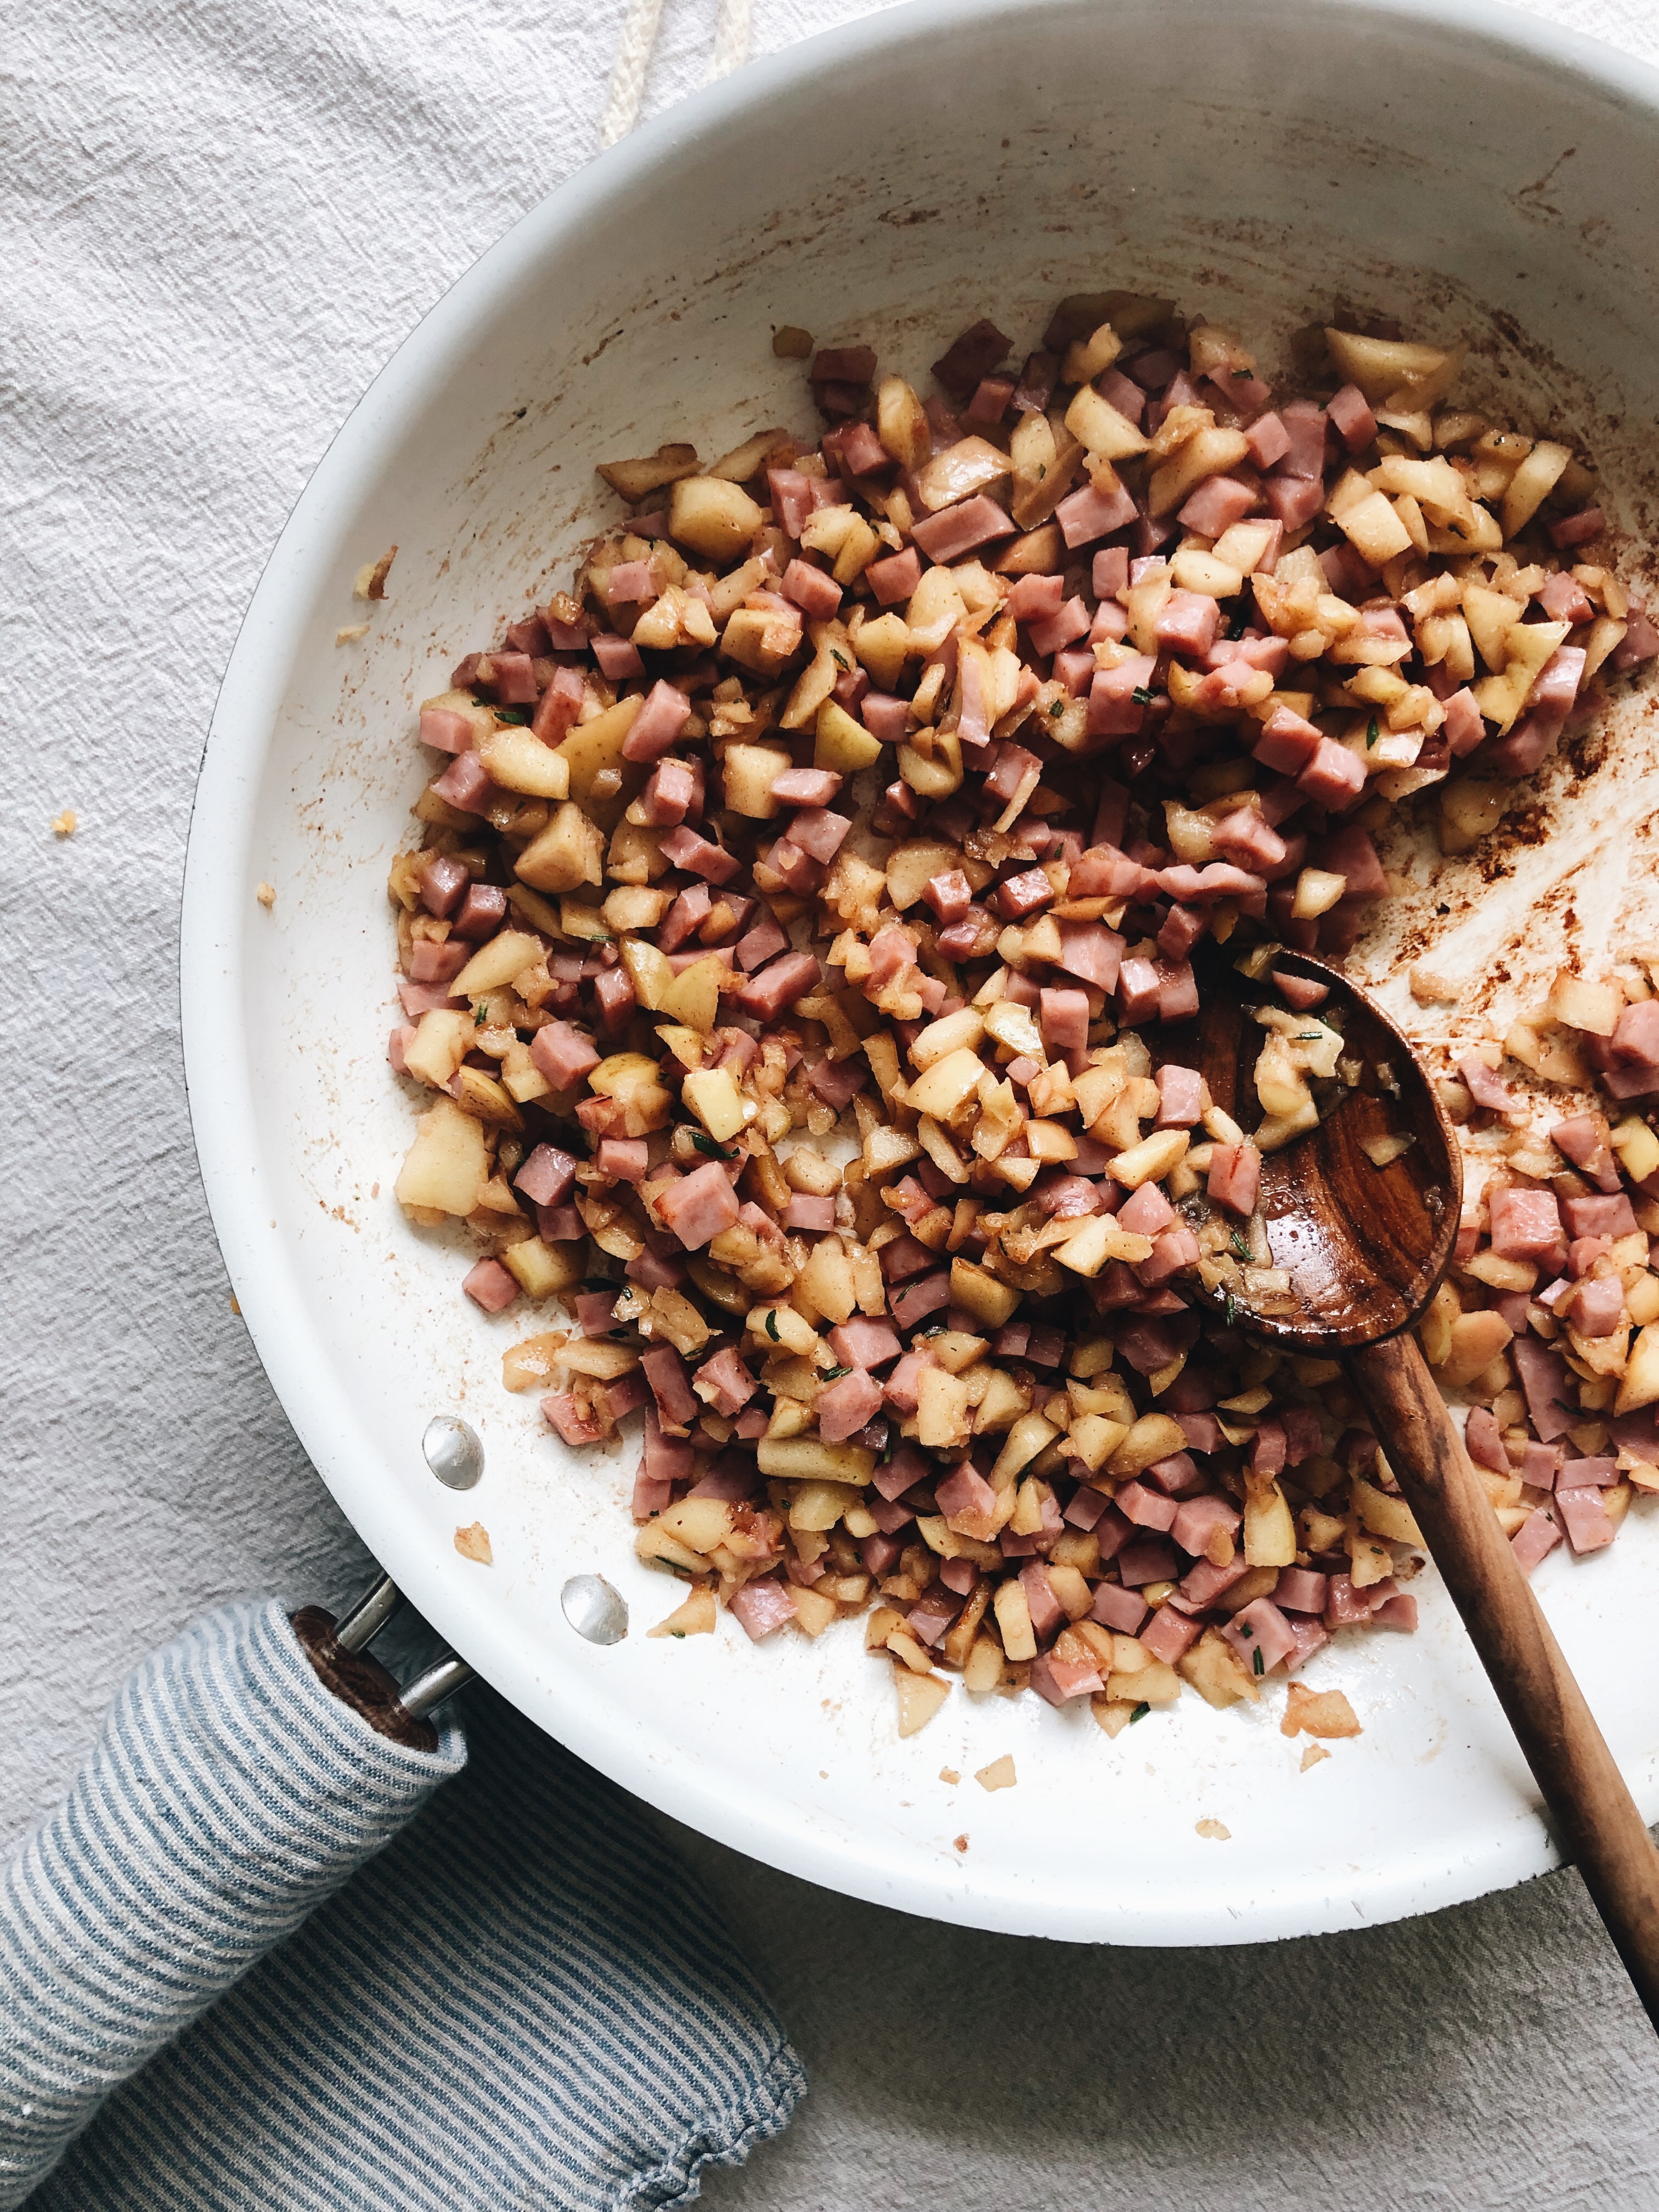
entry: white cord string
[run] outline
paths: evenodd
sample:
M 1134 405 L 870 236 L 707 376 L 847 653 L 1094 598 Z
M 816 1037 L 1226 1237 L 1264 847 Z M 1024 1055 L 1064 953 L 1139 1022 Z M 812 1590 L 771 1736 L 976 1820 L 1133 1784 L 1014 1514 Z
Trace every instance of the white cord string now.
M 749 56 L 751 34 L 751 0 L 720 0 L 715 37 L 705 81 L 711 84 L 744 65 Z
M 600 136 L 603 148 L 615 144 L 633 128 L 638 118 L 647 71 L 656 42 L 664 0 L 630 0 L 619 46 L 611 77 Z

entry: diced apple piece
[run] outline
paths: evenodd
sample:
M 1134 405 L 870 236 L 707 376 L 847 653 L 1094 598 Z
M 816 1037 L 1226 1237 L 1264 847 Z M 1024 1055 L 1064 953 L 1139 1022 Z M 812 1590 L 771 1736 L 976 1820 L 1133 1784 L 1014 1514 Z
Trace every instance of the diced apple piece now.
M 718 1622 L 718 1607 L 713 1586 L 703 1584 L 693 1589 L 681 1605 L 647 1633 L 650 1638 L 669 1638 L 678 1639 L 694 1634 L 713 1633 Z
M 1149 441 L 1122 413 L 1097 392 L 1088 382 L 1074 396 L 1065 417 L 1066 428 L 1087 452 L 1112 463 L 1147 452 Z
M 686 443 L 665 443 L 653 456 L 599 465 L 598 471 L 625 500 L 634 502 L 694 471 L 698 463 L 696 447 Z
M 546 744 L 526 727 L 499 725 L 477 744 L 479 758 L 493 781 L 501 788 L 530 796 L 562 800 L 569 795 L 570 763 L 564 753 Z
M 1305 867 L 1298 872 L 1293 900 L 1292 918 L 1297 920 L 1314 919 L 1328 911 L 1337 904 L 1346 890 L 1346 876 L 1318 868 Z
M 894 1669 L 898 1705 L 898 1735 L 902 1739 L 916 1734 L 934 1717 L 948 1697 L 951 1686 L 942 1675 L 931 1672 L 919 1675 L 906 1666 Z
M 1188 1131 L 1172 1129 L 1157 1132 L 1118 1154 L 1109 1165 L 1112 1179 L 1132 1191 L 1145 1182 L 1161 1180 L 1184 1158 L 1191 1141 Z
M 439 1098 L 422 1118 L 396 1183 L 395 1194 L 401 1206 L 425 1207 L 465 1218 L 477 1210 L 489 1173 L 488 1155 L 483 1126 L 448 1098 Z
M 987 1070 L 975 1052 L 965 1047 L 946 1054 L 915 1079 L 908 1086 L 906 1102 L 915 1112 L 945 1121 L 975 1091 Z
M 881 742 L 834 700 L 826 700 L 818 709 L 815 726 L 813 765 L 848 777 L 875 763 L 881 753 Z
M 695 1553 L 703 1556 L 715 1550 L 731 1534 L 735 1516 L 731 1503 L 719 1498 L 690 1497 L 666 1509 L 658 1516 L 658 1526 Z
M 1242 432 L 1211 428 L 1200 429 L 1152 473 L 1149 489 L 1150 513 L 1159 518 L 1180 506 L 1200 482 L 1231 469 L 1249 453 L 1249 442 Z
M 1370 337 L 1328 327 L 1325 332 L 1328 350 L 1340 378 L 1357 386 L 1372 404 L 1386 403 L 1399 412 L 1432 409 L 1449 391 L 1462 363 L 1462 348 L 1447 350 L 1419 343 Z
M 732 973 L 719 958 L 712 955 L 696 962 L 672 979 L 662 989 L 658 1010 L 706 1037 L 714 1028 L 721 984 Z
M 1187 1449 L 1184 1433 L 1172 1416 L 1149 1413 L 1138 1418 L 1112 1454 L 1106 1470 L 1112 1478 L 1121 1479 L 1142 1473 L 1146 1468 Z
M 906 471 L 915 471 L 927 460 L 932 450 L 931 428 L 921 399 L 903 378 L 893 374 L 880 380 L 876 394 L 876 427 L 878 438 L 887 453 Z
M 1612 1036 L 1624 1007 L 1626 995 L 1617 981 L 1592 982 L 1564 969 L 1555 975 L 1547 1003 L 1547 1012 L 1554 1020 L 1573 1029 L 1601 1036 Z
M 726 805 L 734 812 L 756 819 L 770 818 L 781 811 L 780 804 L 773 794 L 773 785 L 792 765 L 790 756 L 781 749 L 733 742 L 726 746 L 722 764 Z
M 1533 446 L 1511 477 L 1502 501 L 1500 518 L 1505 538 L 1514 537 L 1527 525 L 1572 461 L 1568 447 L 1543 440 Z
M 436 1090 L 446 1091 L 471 1047 L 475 1027 L 471 1014 L 458 1010 L 432 1009 L 421 1017 L 413 1038 L 404 1047 L 405 1070 L 410 1076 Z
M 957 1257 L 952 1261 L 951 1277 L 951 1303 L 974 1316 L 976 1322 L 989 1331 L 1000 1328 L 1009 1320 L 1020 1301 L 1020 1293 L 1012 1286 L 1001 1282 L 976 1263 Z
M 788 1437 L 768 1435 L 761 1439 L 756 1450 L 760 1473 L 781 1480 L 802 1480 L 817 1479 L 865 1486 L 872 1480 L 875 1455 L 868 1448 L 848 1443 L 830 1443 L 819 1438 L 800 1436 Z
M 452 996 L 475 997 L 505 987 L 526 969 L 540 962 L 544 949 L 539 939 L 527 932 L 503 931 L 485 943 L 475 952 L 449 986 Z
M 1284 1567 L 1294 1564 L 1297 1548 L 1296 1529 L 1288 1503 L 1277 1483 L 1270 1480 L 1260 1485 L 1253 1483 L 1247 1487 L 1243 1534 L 1243 1555 L 1247 1565 L 1253 1567 Z
M 579 1242 L 549 1244 L 539 1237 L 530 1237 L 504 1247 L 498 1256 L 529 1297 L 542 1299 L 571 1289 L 585 1279 L 585 1246 Z
M 1352 1489 L 1353 1506 L 1364 1528 L 1371 1534 L 1392 1541 L 1422 1547 L 1425 1542 L 1409 1506 L 1401 1499 L 1359 1478 L 1355 1479 Z
M 851 642 L 851 650 L 878 688 L 892 693 L 909 655 L 922 649 L 913 644 L 910 630 L 903 617 L 891 611 L 864 624 Z M 835 767 L 833 760 L 818 763 Z
M 561 893 L 572 890 L 585 884 L 599 884 L 603 880 L 604 837 L 600 830 L 576 803 L 569 800 L 560 805 L 550 821 L 519 857 L 514 870 L 520 879 L 539 891 Z
M 1638 1410 L 1659 1401 L 1659 1323 L 1650 1323 L 1641 1328 L 1634 1340 L 1614 1403 L 1615 1416 Z
M 722 1143 L 739 1133 L 748 1119 L 744 1102 L 728 1070 L 720 1067 L 695 1071 L 685 1075 L 682 1086 L 682 1097 L 716 1142 Z
M 744 552 L 762 525 L 763 511 L 738 484 L 721 479 L 686 476 L 676 479 L 671 498 L 669 530 L 673 539 L 723 567 Z

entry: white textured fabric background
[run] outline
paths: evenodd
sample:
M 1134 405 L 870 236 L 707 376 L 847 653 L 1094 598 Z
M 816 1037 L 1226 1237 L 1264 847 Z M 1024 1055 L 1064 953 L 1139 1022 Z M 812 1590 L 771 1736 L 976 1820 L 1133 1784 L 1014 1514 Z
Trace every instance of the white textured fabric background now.
M 0 1150 L 0 1395 L 7 1448 L 0 1623 L 0 1841 L 58 1797 L 121 1672 L 206 1606 L 252 1591 L 337 1602 L 366 1578 L 367 1560 L 301 1455 L 232 1310 L 193 1165 L 177 1042 L 175 913 L 192 782 L 216 682 L 260 565 L 308 471 L 371 375 L 444 288 L 521 212 L 597 149 L 625 18 L 623 0 L 562 11 L 507 0 L 34 0 L 8 13 L 0 65 L 0 604 L 8 803 L 0 812 L 1 1014 L 13 1097 Z M 1467 2212 L 1659 2208 L 1658 2052 L 1571 1875 L 1416 1924 L 1267 1950 L 1113 1954 L 961 1934 L 848 1903 L 690 1838 L 814 2074 L 814 2093 L 788 2136 L 708 2188 L 714 2203 L 788 2212 L 1154 2208 L 1201 2212 L 1367 2203 Z M 664 0 L 641 111 L 680 97 L 741 33 L 744 1 Z M 1547 11 L 1646 57 L 1659 56 L 1653 0 L 1552 0 Z M 753 46 L 765 51 L 864 11 L 860 0 L 753 0 Z M 48 824 L 67 805 L 82 826 L 60 843 Z

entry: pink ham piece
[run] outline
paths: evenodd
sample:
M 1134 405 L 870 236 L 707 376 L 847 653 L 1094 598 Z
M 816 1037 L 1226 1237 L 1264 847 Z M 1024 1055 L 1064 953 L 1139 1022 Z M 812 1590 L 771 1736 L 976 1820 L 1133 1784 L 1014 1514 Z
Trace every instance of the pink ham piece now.
M 790 824 L 789 841 L 820 863 L 827 864 L 835 858 L 852 826 L 851 818 L 831 812 L 822 806 L 812 806 L 795 814 Z
M 1575 1553 L 1580 1554 L 1604 1547 L 1613 1540 L 1617 1528 L 1607 1514 L 1600 1486 L 1567 1487 L 1559 1483 L 1553 1496 L 1555 1512 Z
M 1455 1062 L 1457 1073 L 1477 1106 L 1506 1115 L 1515 1115 L 1521 1110 L 1517 1099 L 1498 1079 L 1494 1070 L 1477 1054 L 1467 1054 Z
M 839 774 L 830 770 L 813 768 L 791 768 L 775 779 L 771 787 L 772 795 L 782 805 L 820 809 L 829 805 L 841 787 L 843 779 Z
M 699 1250 L 738 1222 L 738 1202 L 723 1168 L 713 1160 L 672 1185 L 656 1200 L 657 1211 L 665 1224 L 686 1250 Z
M 1479 747 L 1485 735 L 1485 724 L 1472 690 L 1467 684 L 1453 693 L 1446 702 L 1443 731 L 1451 754 L 1461 758 Z
M 1101 922 L 1084 923 L 1066 921 L 1060 924 L 1062 948 L 1059 967 L 1108 993 L 1114 989 L 1118 979 L 1124 939 Z
M 1590 1278 L 1580 1283 L 1572 1296 L 1573 1325 L 1581 1335 L 1593 1339 L 1609 1336 L 1626 1324 L 1623 1285 L 1619 1276 L 1615 1275 L 1605 1278 Z
M 421 902 L 429 914 L 439 920 L 447 918 L 458 909 L 465 897 L 471 878 L 465 866 L 450 857 L 439 855 L 424 861 L 418 872 Z
M 836 1223 L 836 1208 L 834 1197 L 796 1193 L 791 1195 L 782 1218 L 785 1229 L 817 1232 L 832 1231 Z
M 1155 1237 L 1176 1218 L 1175 1210 L 1155 1182 L 1147 1182 L 1133 1193 L 1118 1211 L 1117 1218 L 1121 1224 L 1133 1234 Z
M 880 1410 L 883 1401 L 882 1387 L 867 1372 L 857 1367 L 821 1389 L 814 1405 L 820 1434 L 827 1442 L 842 1442 L 854 1436 Z
M 1606 526 L 1604 512 L 1598 506 L 1585 508 L 1552 525 L 1549 532 L 1553 544 L 1557 550 L 1565 550 L 1585 544 L 1600 535 Z
M 1352 803 L 1364 789 L 1366 779 L 1364 764 L 1358 754 L 1322 736 L 1310 760 L 1297 778 L 1297 788 L 1327 808 L 1338 811 Z
M 451 940 L 441 943 L 428 939 L 417 939 L 411 945 L 408 970 L 410 980 L 416 983 L 447 984 L 453 981 L 471 956 L 473 948 L 468 943 Z
M 919 584 L 921 572 L 920 557 L 914 545 L 872 564 L 863 572 L 879 605 L 890 607 L 909 599 Z
M 1281 774 L 1297 775 L 1311 762 L 1323 739 L 1316 726 L 1282 703 L 1273 709 L 1254 747 L 1254 757 L 1266 767 Z
M 1503 1444 L 1498 1422 L 1489 1408 L 1477 1407 L 1470 1408 L 1465 1431 L 1465 1443 L 1470 1458 L 1477 1465 L 1505 1476 L 1510 1472 L 1509 1458 Z
M 479 659 L 478 681 L 489 684 L 497 702 L 502 705 L 532 705 L 538 697 L 538 689 L 532 660 L 527 653 L 495 653 Z
M 1270 1597 L 1261 1597 L 1246 1607 L 1221 1631 L 1248 1671 L 1257 1678 L 1273 1671 L 1297 1649 L 1297 1638 L 1279 1608 Z
M 994 897 L 998 910 L 1009 921 L 1022 921 L 1054 902 L 1054 888 L 1048 874 L 1040 868 L 1030 869 L 1007 879 L 997 886 Z
M 645 1139 L 607 1138 L 600 1139 L 594 1163 L 601 1174 L 614 1180 L 636 1184 L 643 1180 L 648 1167 L 648 1149 Z
M 1079 990 L 1044 988 L 1040 991 L 1040 1027 L 1045 1042 L 1056 1052 L 1086 1049 L 1088 1041 L 1088 1000 L 1085 994 Z
M 985 1526 L 994 1511 L 997 1494 L 988 1481 L 975 1470 L 969 1461 L 963 1461 L 934 1487 L 938 1511 L 953 1526 L 959 1522 Z
M 1571 1391 L 1565 1361 L 1559 1353 L 1529 1335 L 1516 1336 L 1510 1349 L 1520 1378 L 1532 1425 L 1541 1442 L 1553 1444 L 1583 1419 L 1571 1401 Z
M 669 829 L 683 823 L 690 814 L 701 813 L 704 786 L 700 765 L 677 759 L 661 759 L 656 763 L 637 803 L 647 825 Z
M 1060 1706 L 1073 1698 L 1097 1692 L 1105 1686 L 1097 1665 L 1081 1659 L 1065 1661 L 1047 1651 L 1040 1653 L 1031 1664 L 1029 1680 L 1031 1688 L 1052 1705 Z
M 537 1030 L 530 1044 L 530 1055 L 535 1066 L 556 1091 L 569 1091 L 599 1065 L 601 1056 L 587 1035 L 566 1022 L 553 1022 Z
M 1620 1013 L 1610 1040 L 1611 1051 L 1615 1060 L 1643 1068 L 1659 1068 L 1659 1000 L 1650 1000 L 1626 1006 Z
M 1123 960 L 1117 975 L 1116 993 L 1120 1018 L 1124 1024 L 1134 1024 L 1153 1018 L 1159 1011 L 1159 980 L 1157 969 L 1149 962 L 1137 957 Z
M 698 1416 L 700 1407 L 691 1391 L 684 1361 L 672 1346 L 657 1346 L 642 1352 L 641 1364 L 655 1401 L 658 1416 L 664 1429 L 683 1431 Z
M 726 884 L 739 872 L 740 864 L 736 856 L 681 825 L 662 839 L 659 849 L 671 866 L 717 884 Z
M 1027 574 L 1016 579 L 1004 605 L 1004 611 L 1018 622 L 1033 624 L 1048 621 L 1057 616 L 1065 602 L 1064 578 L 1061 574 Z M 866 569 L 866 578 L 874 572 Z
M 1176 1579 L 1181 1566 L 1173 1546 L 1167 1539 L 1158 1536 L 1139 1536 L 1124 1543 L 1117 1556 L 1120 1579 L 1126 1587 L 1139 1589 L 1149 1583 Z
M 1218 1567 L 1206 1559 L 1201 1560 L 1180 1580 L 1182 1595 L 1192 1605 L 1202 1610 L 1212 1605 L 1249 1571 L 1241 1556 L 1237 1556 L 1226 1565 Z
M 1030 635 L 1032 649 L 1041 655 L 1050 656 L 1090 634 L 1092 617 L 1081 597 L 1073 597 L 1054 614 L 1030 622 Z
M 987 495 L 978 495 L 916 522 L 911 532 L 915 542 L 932 561 L 950 564 L 983 545 L 1013 533 L 1013 526 L 1005 511 Z
M 487 1258 L 477 1262 L 462 1280 L 463 1291 L 484 1310 L 493 1314 L 503 1311 L 519 1296 L 520 1285 L 509 1271 L 497 1259 Z
M 1494 769 L 1504 775 L 1531 775 L 1555 746 L 1577 698 L 1587 657 L 1584 647 L 1559 646 L 1537 677 L 1528 696 L 1526 709 L 1506 735 L 1488 745 L 1484 757 Z
M 1183 862 L 1157 872 L 1156 885 L 1173 899 L 1205 904 L 1220 898 L 1238 898 L 1243 901 L 1266 895 L 1266 878 L 1224 862 L 1211 862 L 1200 868 Z
M 941 922 L 947 927 L 963 919 L 972 903 L 972 890 L 966 876 L 961 870 L 951 870 L 930 878 L 923 889 L 922 896 Z
M 447 804 L 461 811 L 481 815 L 500 794 L 475 752 L 465 752 L 456 757 L 448 769 L 428 787 L 432 793 Z
M 1137 1479 L 1122 1484 L 1115 1501 L 1119 1510 L 1137 1526 L 1163 1533 L 1171 1530 L 1178 1510 L 1175 1500 L 1144 1485 Z
M 1171 1665 L 1180 1658 L 1202 1633 L 1202 1624 L 1182 1615 L 1172 1603 L 1161 1607 L 1140 1633 L 1139 1641 L 1154 1658 Z
M 1262 496 L 1273 518 L 1287 532 L 1300 529 L 1315 519 L 1324 504 L 1323 485 L 1318 477 L 1303 479 L 1275 472 L 1264 481 Z
M 639 651 L 630 640 L 617 635 L 600 633 L 590 639 L 591 648 L 602 674 L 611 683 L 624 682 L 644 675 L 644 665 Z
M 819 963 L 811 953 L 789 951 L 754 974 L 738 993 L 738 1001 L 745 1012 L 764 1024 L 775 1021 L 786 1008 L 816 988 L 820 978 Z M 738 948 L 739 966 L 744 964 L 742 943 Z
M 1212 539 L 1219 538 L 1226 529 L 1249 514 L 1256 504 L 1258 494 L 1255 485 L 1224 474 L 1206 478 L 1180 509 L 1177 520 L 1187 529 Z
M 1048 1644 L 1066 1623 L 1068 1618 L 1050 1582 L 1047 1567 L 1035 1561 L 1020 1570 L 1019 1581 L 1027 1601 L 1033 1632 L 1040 1645 Z
M 1246 869 L 1261 874 L 1275 867 L 1286 858 L 1285 841 L 1268 825 L 1262 815 L 1253 807 L 1241 807 L 1218 820 L 1212 832 L 1212 842 L 1224 858 Z
M 1152 655 L 1133 655 L 1113 668 L 1097 670 L 1090 687 L 1087 732 L 1090 736 L 1131 736 L 1139 732 L 1146 717 L 1146 700 L 1134 695 L 1149 691 L 1157 665 Z
M 744 1583 L 732 1596 L 729 1607 L 751 1642 L 759 1643 L 796 1616 L 795 1601 L 788 1585 L 772 1575 Z
M 1273 1592 L 1273 1602 L 1281 1611 L 1322 1616 L 1325 1611 L 1328 1591 L 1328 1577 L 1311 1570 L 1291 1567 L 1282 1570 Z
M 605 584 L 605 597 L 608 606 L 652 602 L 660 596 L 653 562 L 647 559 L 620 562 L 611 570 Z
M 1123 1589 L 1118 1584 L 1103 1582 L 1097 1586 L 1090 1618 L 1118 1633 L 1136 1635 L 1150 1610 L 1138 1593 Z
M 860 1316 L 830 1329 L 828 1341 L 838 1364 L 872 1370 L 899 1357 L 902 1348 L 899 1340 L 888 1321 Z
M 848 1060 L 838 1062 L 826 1060 L 813 1068 L 808 1079 L 810 1086 L 818 1097 L 838 1110 L 843 1109 L 866 1085 L 868 1067 L 859 1062 Z
M 1546 1261 L 1557 1256 L 1565 1259 L 1565 1236 L 1558 1203 L 1553 1193 L 1548 1190 L 1515 1188 L 1493 1192 L 1489 1201 L 1491 1248 L 1498 1257 L 1520 1261 Z
M 1279 413 L 1270 411 L 1259 416 L 1245 433 L 1253 459 L 1262 469 L 1271 469 L 1285 457 L 1291 447 L 1291 438 Z
M 1636 1232 L 1638 1225 L 1631 1200 L 1622 1192 L 1615 1195 L 1591 1195 L 1565 1198 L 1559 1202 L 1567 1236 L 1573 1240 L 1593 1237 L 1616 1239 Z
M 1187 1500 L 1179 1505 L 1171 1525 L 1171 1536 L 1182 1550 L 1194 1557 L 1205 1557 L 1219 1531 L 1233 1537 L 1241 1524 L 1242 1514 L 1227 1498 L 1213 1495 L 1206 1495 Z
M 799 557 L 792 561 L 785 571 L 781 585 L 782 595 L 797 606 L 809 621 L 827 620 L 836 613 L 842 599 L 842 588 L 823 570 Z
M 1313 1011 L 1324 1004 L 1329 996 L 1329 987 L 1286 970 L 1274 969 L 1271 971 L 1271 979 L 1290 1007 L 1297 1012 Z
M 1349 383 L 1338 391 L 1328 404 L 1327 414 L 1350 455 L 1361 453 L 1376 441 L 1378 425 L 1372 410 L 1358 386 Z
M 1067 548 L 1074 550 L 1122 529 L 1138 519 L 1133 496 L 1121 484 L 1112 490 L 1102 492 L 1089 484 L 1059 501 L 1054 514 Z
M 693 1386 L 698 1395 L 712 1405 L 718 1413 L 728 1418 L 737 1413 L 754 1395 L 757 1386 L 735 1347 L 727 1346 L 702 1365 L 693 1377 Z
M 1540 1509 L 1534 1511 L 1510 1538 L 1511 1550 L 1522 1571 L 1528 1574 L 1562 1541 L 1563 1531 L 1559 1523 L 1550 1512 Z
M 947 1307 L 950 1302 L 950 1276 L 945 1270 L 909 1280 L 890 1297 L 890 1307 L 900 1328 L 908 1330 L 929 1316 Z M 897 1371 L 889 1384 L 890 1395 L 899 1382 Z
M 1617 1160 L 1612 1152 L 1607 1122 L 1599 1113 L 1572 1116 L 1554 1125 L 1549 1135 L 1559 1150 L 1605 1194 L 1617 1194 L 1620 1188 L 1620 1174 Z
M 605 1432 L 598 1422 L 581 1413 L 572 1392 L 544 1394 L 538 1403 L 544 1419 L 555 1429 L 567 1445 L 574 1448 L 596 1443 Z
M 1207 653 L 1215 643 L 1220 631 L 1221 611 L 1218 601 L 1206 595 L 1178 589 L 1171 592 L 1155 620 L 1155 635 L 1160 649 L 1195 659 Z
M 423 707 L 420 713 L 418 735 L 421 743 L 452 756 L 461 754 L 473 748 L 475 735 L 473 721 L 466 714 L 450 708 Z
M 506 919 L 506 893 L 500 886 L 471 883 L 452 925 L 454 936 L 477 944 L 493 935 Z

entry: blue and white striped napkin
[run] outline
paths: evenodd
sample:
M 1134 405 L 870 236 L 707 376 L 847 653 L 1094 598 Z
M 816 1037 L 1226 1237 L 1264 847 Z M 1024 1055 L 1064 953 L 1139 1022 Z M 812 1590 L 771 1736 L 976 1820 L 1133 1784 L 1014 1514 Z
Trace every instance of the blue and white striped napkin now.
M 96 1749 L 70 1791 L 0 1879 L 0 2212 L 28 2200 L 33 2212 L 460 2212 L 483 2206 L 558 2212 L 651 2212 L 694 2197 L 702 2166 L 737 2163 L 784 2126 L 805 2085 L 800 2063 L 704 1896 L 624 1796 L 574 1761 L 487 1690 L 470 1692 L 471 1755 L 453 1718 L 434 1756 L 388 1742 L 324 1688 L 275 1600 L 216 1612 L 141 1664 L 120 1692 Z

